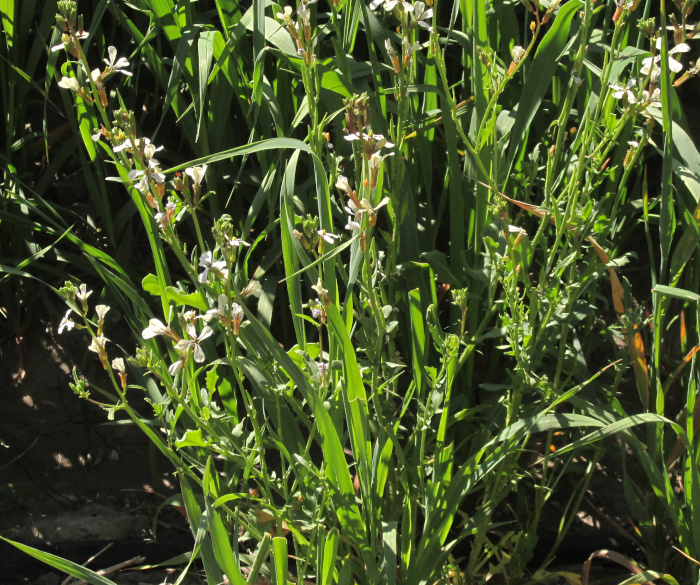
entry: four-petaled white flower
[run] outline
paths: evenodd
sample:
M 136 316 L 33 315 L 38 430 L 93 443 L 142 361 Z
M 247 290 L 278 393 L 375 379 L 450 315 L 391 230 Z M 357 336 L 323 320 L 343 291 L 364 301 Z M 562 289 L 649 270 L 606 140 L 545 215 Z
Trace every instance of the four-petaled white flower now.
M 58 330 L 58 334 L 61 334 L 65 330 L 71 331 L 74 328 L 75 324 L 69 317 L 72 313 L 72 309 L 68 309 L 65 315 L 62 319 L 59 325 Z
M 188 323 L 186 328 L 189 338 L 190 339 L 181 339 L 176 345 L 176 347 L 183 355 L 193 349 L 194 353 L 194 360 L 198 363 L 204 362 L 205 355 L 200 345 L 201 342 L 212 335 L 213 331 L 209 326 L 205 326 L 198 335 L 194 324 Z
M 118 72 L 128 76 L 132 76 L 131 72 L 124 68 L 131 66 L 125 57 L 121 57 L 117 59 L 117 49 L 113 46 L 109 46 L 108 49 L 109 59 L 103 59 L 107 66 L 110 72 Z
M 411 16 L 413 23 L 432 32 L 433 28 L 431 23 L 429 21 L 433 16 L 433 9 L 431 8 L 426 10 L 426 6 L 424 2 L 417 0 L 413 6 L 414 10 Z
M 669 57 L 668 62 L 668 66 L 672 73 L 677 73 L 682 70 L 683 66 L 679 61 L 672 57 L 674 54 L 687 52 L 690 51 L 690 46 L 685 43 L 680 43 L 668 51 Z M 654 76 L 660 74 L 660 69 L 657 63 L 661 61 L 661 56 L 658 54 L 653 57 L 649 57 L 642 60 L 641 74 L 646 75 L 650 73 Z M 661 37 L 658 37 L 656 44 L 657 51 L 660 51 L 662 46 L 663 41 Z
M 198 280 L 201 284 L 207 282 L 209 271 L 213 272 L 217 277 L 226 280 L 228 277 L 228 272 L 225 261 L 213 261 L 213 253 L 210 251 L 206 251 L 200 256 L 199 265 L 200 267 L 204 268 L 203 272 L 198 276 Z
M 628 103 L 633 104 L 637 103 L 636 96 L 632 89 L 636 86 L 637 80 L 635 79 L 629 79 L 625 87 L 621 87 L 616 85 L 610 85 L 611 89 L 615 90 L 612 94 L 614 98 L 619 99 L 626 98 Z
M 146 137 L 135 139 L 133 143 L 131 139 L 127 138 L 123 143 L 118 146 L 114 147 L 113 152 L 119 152 L 126 149 L 145 149 L 145 147 L 151 143 L 150 139 Z M 156 148 L 154 152 L 162 150 L 164 146 L 159 146 L 161 147 Z
M 232 247 L 249 246 L 250 246 L 250 244 L 241 239 L 238 238 L 234 236 L 227 240 L 228 245 Z
M 334 243 L 335 240 L 340 238 L 340 236 L 328 232 L 324 229 L 322 229 L 317 231 L 318 236 L 326 242 L 330 244 Z
M 165 175 L 159 171 L 159 161 L 153 158 L 148 161 L 148 165 L 146 170 L 133 170 L 128 173 L 128 177 L 131 181 L 135 181 L 137 178 L 141 177 L 136 186 L 138 189 L 144 193 L 148 191 L 149 185 L 149 180 L 152 179 L 158 183 L 163 183 L 165 180 Z
M 142 335 L 143 340 L 152 338 L 158 335 L 162 335 L 170 333 L 170 329 L 159 320 L 154 318 L 149 320 L 149 326 L 143 330 Z

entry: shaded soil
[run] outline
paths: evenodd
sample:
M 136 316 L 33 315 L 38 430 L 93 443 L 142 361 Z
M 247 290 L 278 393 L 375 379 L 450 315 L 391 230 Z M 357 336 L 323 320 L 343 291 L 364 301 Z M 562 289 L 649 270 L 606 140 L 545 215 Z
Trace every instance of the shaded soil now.
M 173 583 L 179 574 L 176 570 L 133 571 L 133 567 L 163 562 L 191 549 L 191 536 L 186 521 L 176 509 L 162 503 L 177 492 L 177 480 L 170 473 L 168 463 L 153 450 L 144 434 L 133 425 L 110 424 L 102 409 L 76 397 L 69 386 L 73 365 L 68 356 L 85 356 L 82 335 L 55 337 L 52 327 L 38 325 L 18 344 L 6 339 L 0 349 L 0 399 L 3 405 L 3 416 L 0 422 L 0 535 L 67 557 L 81 564 L 110 544 L 108 549 L 90 563 L 90 569 L 99 570 L 144 555 L 146 560 L 132 564 L 131 568 L 109 577 L 119 583 Z M 64 577 L 49 573 L 49 568 L 3 543 L 0 547 L 0 584 L 25 583 L 61 583 Z M 100 374 L 92 365 L 86 375 L 91 379 Z M 148 404 L 139 407 L 148 416 Z

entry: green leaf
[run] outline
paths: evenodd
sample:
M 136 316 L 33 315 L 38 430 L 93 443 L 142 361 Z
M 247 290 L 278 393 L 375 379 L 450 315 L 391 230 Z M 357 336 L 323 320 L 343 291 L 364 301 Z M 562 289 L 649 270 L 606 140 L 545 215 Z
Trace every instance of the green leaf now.
M 181 448 L 190 446 L 199 447 L 207 447 L 209 443 L 203 440 L 203 433 L 202 429 L 197 429 L 195 430 L 187 430 L 182 438 L 175 441 L 176 447 Z
M 154 13 L 158 22 L 169 41 L 178 40 L 181 36 L 179 23 L 175 16 L 176 12 L 172 0 L 145 0 L 147 5 Z
M 78 579 L 80 579 L 92 585 L 115 585 L 114 582 L 100 575 L 89 569 L 70 561 L 36 549 L 27 545 L 16 542 L 0 536 L 2 540 L 40 561 Z
M 555 75 L 560 57 L 565 48 L 569 38 L 571 23 L 574 17 L 583 7 L 583 2 L 579 0 L 571 0 L 562 5 L 553 23 L 539 45 L 532 63 L 528 70 L 528 74 L 523 88 L 520 95 L 515 122 L 511 133 L 506 165 L 503 171 L 508 172 L 527 134 L 528 130 Z
M 275 578 L 274 585 L 287 585 L 288 565 L 288 560 L 287 541 L 285 537 L 273 537 L 273 541 L 274 575 Z
M 696 302 L 700 301 L 700 294 L 685 290 L 663 285 L 656 285 L 651 291 L 656 294 L 668 296 L 682 300 Z
M 163 288 L 156 276 L 152 274 L 148 274 L 142 281 L 142 286 L 144 290 L 154 296 L 158 296 L 168 301 L 173 303 L 177 306 L 187 306 L 195 308 L 203 312 L 207 311 L 209 307 L 200 293 L 191 293 L 187 294 L 177 290 L 170 286 Z

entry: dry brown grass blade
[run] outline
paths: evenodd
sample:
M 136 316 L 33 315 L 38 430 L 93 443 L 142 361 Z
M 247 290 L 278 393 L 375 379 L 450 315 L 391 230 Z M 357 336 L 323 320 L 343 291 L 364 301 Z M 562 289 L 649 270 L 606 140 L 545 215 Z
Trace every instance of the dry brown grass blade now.
M 679 549 L 675 546 L 672 546 L 674 549 L 689 560 L 698 565 L 700 565 L 700 562 Z
M 631 571 L 631 572 L 636 575 L 644 573 L 635 563 L 625 556 L 614 551 L 602 549 L 593 553 L 585 562 L 583 568 L 583 576 L 582 585 L 588 585 L 589 575 L 591 566 L 593 559 L 598 557 L 605 558 L 617 563 Z M 651 581 L 646 581 L 646 585 L 653 585 Z

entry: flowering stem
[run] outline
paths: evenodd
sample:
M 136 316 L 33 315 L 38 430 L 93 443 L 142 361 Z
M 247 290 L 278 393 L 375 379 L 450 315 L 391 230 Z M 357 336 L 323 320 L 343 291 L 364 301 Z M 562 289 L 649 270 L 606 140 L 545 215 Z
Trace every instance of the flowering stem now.
M 193 221 L 195 228 L 198 243 L 200 250 L 204 251 L 206 249 L 205 247 L 204 240 L 202 236 L 201 229 L 198 220 L 196 206 L 188 206 L 188 210 Z

